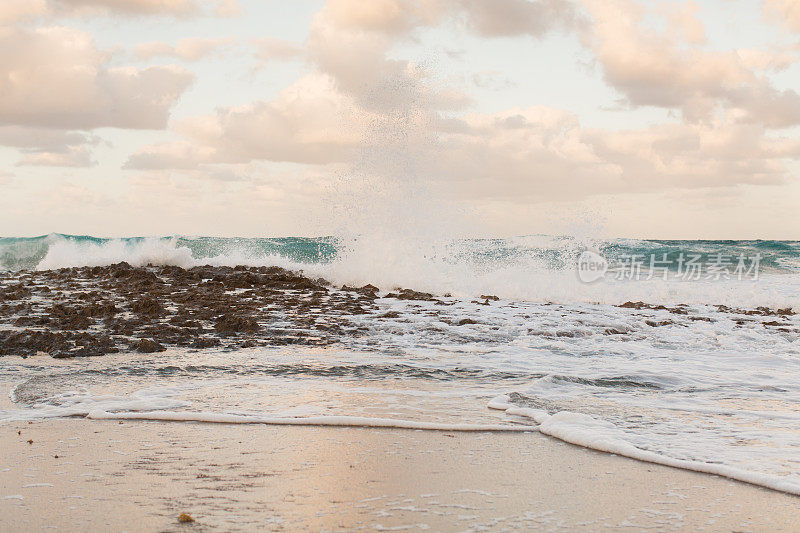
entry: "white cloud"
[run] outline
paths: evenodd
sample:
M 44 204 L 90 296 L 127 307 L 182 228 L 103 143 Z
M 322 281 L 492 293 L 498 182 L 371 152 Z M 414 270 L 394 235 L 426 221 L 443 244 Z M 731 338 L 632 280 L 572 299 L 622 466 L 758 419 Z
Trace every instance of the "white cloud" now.
M 193 75 L 183 69 L 173 66 L 150 67 L 143 69 L 109 67 L 109 56 L 96 48 L 90 35 L 78 30 L 62 27 L 52 27 L 33 30 L 18 28 L 0 28 L 0 70 L 6 74 L 0 78 L 0 125 L 23 125 L 69 129 L 89 129 L 99 127 L 140 128 L 160 129 L 166 126 L 170 109 L 193 80 Z
M 779 18 L 791 31 L 800 32 L 800 1 L 796 0 L 765 0 L 764 5 L 764 10 L 769 17 Z
M 685 46 L 675 32 L 660 33 L 644 25 L 645 8 L 632 0 L 588 0 L 589 10 L 593 17 L 593 26 L 586 38 L 596 55 L 608 83 L 624 94 L 628 102 L 634 106 L 654 106 L 679 109 L 687 121 L 710 121 L 721 110 L 729 110 L 742 120 L 777 128 L 800 124 L 800 95 L 793 90 L 780 90 L 774 87 L 768 78 L 753 69 L 759 61 L 753 53 L 738 54 L 736 50 L 724 51 L 710 51 Z M 699 39 L 703 28 L 691 26 L 692 10 L 681 11 L 682 25 L 690 28 L 690 34 Z
M 107 14 L 113 12 L 133 14 L 159 14 L 186 15 L 196 13 L 199 9 L 199 3 L 195 0 L 49 0 L 54 9 L 65 9 L 71 11 Z
M 17 164 L 22 165 L 86 167 L 96 164 L 91 155 L 91 149 L 100 142 L 99 138 L 89 133 L 74 131 L 67 131 L 45 128 L 32 128 L 20 126 L 1 126 L 0 131 L 0 145 L 12 147 L 19 149 L 22 155 Z
M 429 80 L 421 84 L 421 79 L 433 76 L 425 66 L 388 57 L 389 50 L 400 40 L 411 37 L 420 28 L 437 26 L 448 20 L 465 20 L 467 29 L 485 37 L 525 35 L 540 37 L 554 29 L 578 25 L 578 20 L 573 3 L 566 0 L 495 0 L 488 2 L 481 0 L 375 0 L 368 2 L 357 0 L 329 0 L 314 18 L 307 45 L 309 57 L 320 71 L 333 77 L 339 90 L 355 98 L 361 106 L 374 109 L 390 109 L 405 105 L 441 110 L 463 109 L 471 101 L 466 95 L 454 90 L 443 90 Z
M 217 17 L 233 17 L 237 16 L 241 14 L 241 7 L 238 0 L 219 0 L 216 12 Z
M 336 91 L 330 78 L 323 75 L 315 74 L 306 76 L 282 92 L 279 98 L 272 102 L 259 102 L 245 106 L 219 109 L 216 114 L 196 117 L 178 122 L 174 129 L 188 141 L 146 147 L 131 156 L 126 164 L 127 169 L 181 168 L 194 168 L 200 163 L 240 163 L 258 160 L 320 164 L 345 161 L 362 137 L 363 114 L 359 115 L 350 100 Z
M 67 131 L 45 128 L 32 128 L 20 126 L 0 126 L 0 145 L 44 151 L 57 151 L 66 146 L 72 146 L 86 144 L 95 144 L 99 142 L 98 138 L 85 132 Z
M 578 17 L 574 3 L 568 0 L 541 0 L 537 1 L 521 0 L 496 0 L 489 2 L 482 0 L 460 0 L 460 5 L 464 10 L 468 27 L 480 36 L 489 37 L 524 35 L 540 37 L 555 28 L 570 28 L 578 24 Z
M 0 5 L 0 25 L 13 23 L 19 20 L 32 18 L 42 16 L 48 13 L 48 6 L 46 0 L 4 0 Z
M 98 163 L 92 159 L 91 151 L 85 146 L 68 146 L 63 151 L 51 152 L 47 151 L 24 153 L 16 165 L 21 166 L 45 166 L 68 167 L 89 167 L 94 166 Z
M 174 45 L 158 41 L 153 41 L 139 44 L 134 48 L 134 53 L 137 58 L 143 60 L 148 60 L 156 57 L 163 56 L 177 58 L 186 61 L 197 61 L 206 57 L 234 43 L 233 39 L 227 38 L 185 38 L 180 40 Z
M 241 10 L 238 0 L 4 0 L 0 6 L 0 24 L 4 24 L 40 18 L 71 17 L 78 16 L 160 16 L 183 17 L 206 15 L 214 15 L 220 17 L 230 17 L 238 15 Z
M 434 153 L 439 175 L 452 180 L 465 180 L 475 197 L 526 198 L 577 198 L 607 193 L 664 190 L 676 188 L 727 187 L 738 184 L 774 184 L 789 178 L 787 161 L 800 156 L 800 140 L 769 136 L 763 127 L 753 124 L 717 123 L 710 125 L 677 123 L 654 126 L 639 130 L 620 131 L 582 128 L 576 116 L 562 111 L 546 108 L 529 108 L 488 115 L 471 115 L 465 118 L 465 127 L 443 136 L 443 153 Z
M 305 53 L 304 47 L 290 41 L 268 37 L 254 40 L 254 44 L 256 48 L 255 55 L 256 59 L 263 63 L 271 61 L 286 61 L 304 57 Z

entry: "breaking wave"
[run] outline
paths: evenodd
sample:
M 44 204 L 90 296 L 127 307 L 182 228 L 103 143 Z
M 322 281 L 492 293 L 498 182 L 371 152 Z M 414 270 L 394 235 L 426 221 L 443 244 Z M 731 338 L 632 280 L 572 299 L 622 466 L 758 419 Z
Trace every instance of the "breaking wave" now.
M 279 266 L 326 278 L 335 283 L 363 285 L 369 283 L 388 289 L 400 286 L 467 297 L 492 294 L 507 298 L 535 301 L 620 303 L 628 300 L 664 303 L 701 303 L 756 306 L 791 306 L 800 296 L 800 241 L 693 241 L 620 239 L 601 241 L 566 237 L 536 235 L 504 239 L 469 239 L 436 241 L 356 237 L 345 240 L 332 237 L 310 238 L 232 238 L 175 236 L 165 237 L 104 238 L 56 234 L 30 238 L 0 238 L 0 270 L 42 270 L 83 266 L 101 266 L 125 261 L 135 266 L 154 265 L 173 265 L 185 268 L 207 264 L 219 266 Z M 613 264 L 631 256 L 667 258 L 674 269 L 679 257 L 697 256 L 702 263 L 721 255 L 730 259 L 760 257 L 760 279 L 700 280 L 688 282 L 679 279 L 619 280 L 610 275 L 598 283 L 588 284 L 578 280 L 575 266 L 578 255 L 586 249 L 596 250 Z

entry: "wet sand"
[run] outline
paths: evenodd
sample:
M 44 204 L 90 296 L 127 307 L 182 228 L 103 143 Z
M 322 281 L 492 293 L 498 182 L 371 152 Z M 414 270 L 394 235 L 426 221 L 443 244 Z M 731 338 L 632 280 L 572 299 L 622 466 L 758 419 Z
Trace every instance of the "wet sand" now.
M 53 526 L 61 531 L 323 531 L 377 530 L 480 531 L 527 530 L 579 531 L 616 530 L 800 531 L 800 498 L 717 477 L 654 465 L 575 447 L 536 433 L 451 433 L 436 431 L 307 427 L 60 419 L 0 424 L 0 531 L 40 531 Z M 197 522 L 181 525 L 176 517 L 188 512 Z

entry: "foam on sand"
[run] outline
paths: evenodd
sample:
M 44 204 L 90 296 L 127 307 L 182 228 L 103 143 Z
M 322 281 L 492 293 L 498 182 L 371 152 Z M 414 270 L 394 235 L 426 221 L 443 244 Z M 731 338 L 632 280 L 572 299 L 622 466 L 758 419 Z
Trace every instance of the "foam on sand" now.
M 517 407 L 505 401 L 500 397 L 489 403 L 488 408 L 503 410 L 507 414 L 532 419 L 538 424 L 537 429 L 543 434 L 551 436 L 568 443 L 600 451 L 619 455 L 646 462 L 725 477 L 731 479 L 795 495 L 800 495 L 800 483 L 779 476 L 749 471 L 726 465 L 679 459 L 639 448 L 627 442 L 618 436 L 614 425 L 587 415 L 571 412 L 559 412 L 552 415 L 543 410 Z
M 278 425 L 383 428 L 462 432 L 521 432 L 536 431 L 536 426 L 477 424 L 454 424 L 397 419 L 349 416 L 281 417 L 248 416 L 221 413 L 160 411 L 142 412 L 110 412 L 97 410 L 88 413 L 87 418 L 94 419 L 115 420 L 181 421 L 226 424 L 255 424 Z

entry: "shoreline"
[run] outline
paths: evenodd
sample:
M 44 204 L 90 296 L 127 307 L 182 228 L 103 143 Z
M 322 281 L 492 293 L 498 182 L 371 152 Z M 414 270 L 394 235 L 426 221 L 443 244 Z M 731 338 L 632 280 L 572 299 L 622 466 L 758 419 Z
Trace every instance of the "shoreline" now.
M 481 531 L 507 528 L 591 530 L 652 528 L 661 531 L 692 529 L 751 531 L 755 530 L 792 531 L 800 529 L 798 497 L 723 478 L 646 463 L 571 445 L 537 433 L 457 433 L 371 428 L 313 427 L 56 419 L 27 423 L 0 424 L 0 530 L 29 530 L 52 526 L 65 530 L 186 531 L 176 518 L 185 511 L 196 520 L 191 530 L 390 530 Z

